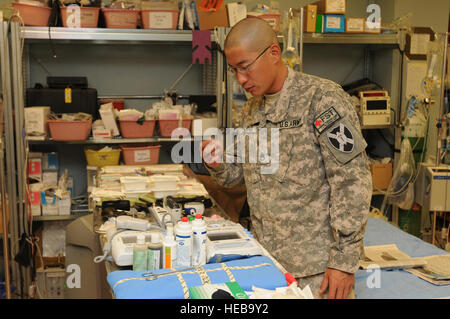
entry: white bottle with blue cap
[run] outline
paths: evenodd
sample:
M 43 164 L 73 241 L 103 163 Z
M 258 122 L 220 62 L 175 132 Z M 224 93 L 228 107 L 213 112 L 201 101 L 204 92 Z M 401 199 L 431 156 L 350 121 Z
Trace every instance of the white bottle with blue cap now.
M 195 219 L 192 223 L 193 231 L 193 266 L 198 266 L 206 264 L 206 242 L 207 230 L 205 221 L 203 219 L 201 214 L 196 214 Z
M 183 217 L 177 225 L 176 230 L 176 234 L 175 239 L 177 243 L 177 267 L 192 267 L 193 240 L 193 232 L 191 223 L 189 221 L 188 217 Z

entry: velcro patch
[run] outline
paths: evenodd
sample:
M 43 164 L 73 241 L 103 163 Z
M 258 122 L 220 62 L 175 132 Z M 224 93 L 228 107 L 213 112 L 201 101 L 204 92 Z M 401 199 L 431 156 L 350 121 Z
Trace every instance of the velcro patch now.
M 314 126 L 315 128 L 318 132 L 320 134 L 325 130 L 332 125 L 341 118 L 341 117 L 337 111 L 332 107 L 330 107 L 330 108 L 317 117 L 314 121 Z

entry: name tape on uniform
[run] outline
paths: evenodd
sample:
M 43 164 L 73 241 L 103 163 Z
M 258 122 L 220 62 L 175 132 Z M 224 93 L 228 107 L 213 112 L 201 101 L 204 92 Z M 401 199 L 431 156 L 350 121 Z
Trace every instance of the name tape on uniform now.
M 278 123 L 278 127 L 281 129 L 288 128 L 295 128 L 301 126 L 302 122 L 302 120 L 300 119 L 291 119 L 293 120 L 289 120 L 283 121 Z
M 320 135 L 326 128 L 327 128 L 334 124 L 334 123 L 340 119 L 341 119 L 341 117 L 337 111 L 332 107 L 330 107 L 330 108 L 317 117 L 314 121 L 314 126 Z

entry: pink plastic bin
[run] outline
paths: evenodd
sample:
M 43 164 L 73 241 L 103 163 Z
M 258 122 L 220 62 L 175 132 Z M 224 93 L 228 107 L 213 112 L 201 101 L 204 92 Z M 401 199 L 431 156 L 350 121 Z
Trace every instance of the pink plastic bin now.
M 91 131 L 92 124 L 92 120 L 80 121 L 70 121 L 52 120 L 48 120 L 50 135 L 54 141 L 82 141 L 86 140 L 89 136 Z
M 179 10 L 141 10 L 141 14 L 142 24 L 143 29 L 176 29 L 178 21 Z
M 14 8 L 14 13 L 20 15 L 25 25 L 30 26 L 48 26 L 49 19 L 51 12 L 51 7 L 44 7 L 20 3 L 13 2 L 12 4 Z
M 161 145 L 149 145 L 145 146 L 139 145 L 121 145 L 122 150 L 123 158 L 125 165 L 145 165 L 158 164 Z
M 163 119 L 159 119 L 159 124 L 160 136 L 163 137 L 171 137 L 173 131 L 179 128 L 179 120 L 177 119 L 173 120 Z M 181 127 L 186 129 L 189 131 L 191 130 L 192 120 L 193 119 L 183 119 L 181 122 Z M 177 137 L 181 135 L 185 135 L 187 134 L 183 134 L 180 130 L 180 134 L 176 134 Z
M 121 9 L 103 8 L 102 11 L 105 17 L 106 24 L 107 28 L 130 29 L 136 29 L 138 24 L 138 19 L 140 14 L 140 10 Z
M 73 18 L 74 12 L 79 8 L 80 12 L 80 16 L 79 20 L 80 24 L 79 26 L 75 25 L 73 27 L 77 28 L 81 27 L 82 28 L 97 28 L 100 8 L 96 7 L 82 7 L 74 8 L 77 6 L 66 6 L 60 8 L 61 12 L 62 22 L 64 27 L 70 27 L 69 23 L 76 23 L 76 19 Z
M 136 121 L 130 120 L 119 120 L 120 128 L 122 137 L 127 138 L 145 138 L 153 136 L 156 123 L 156 120 L 145 120 L 142 125 L 138 124 Z

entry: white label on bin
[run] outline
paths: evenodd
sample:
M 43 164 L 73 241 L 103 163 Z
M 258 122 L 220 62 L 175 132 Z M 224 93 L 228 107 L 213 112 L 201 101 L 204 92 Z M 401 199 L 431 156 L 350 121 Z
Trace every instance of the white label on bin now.
M 134 151 L 134 158 L 135 162 L 146 162 L 150 161 L 150 150 L 137 150 L 139 151 Z
M 172 13 L 170 12 L 149 12 L 149 25 L 150 29 L 171 29 L 172 27 Z
M 328 17 L 327 19 L 327 23 L 326 27 L 329 29 L 339 29 L 340 27 L 341 22 L 341 18 L 337 17 Z

